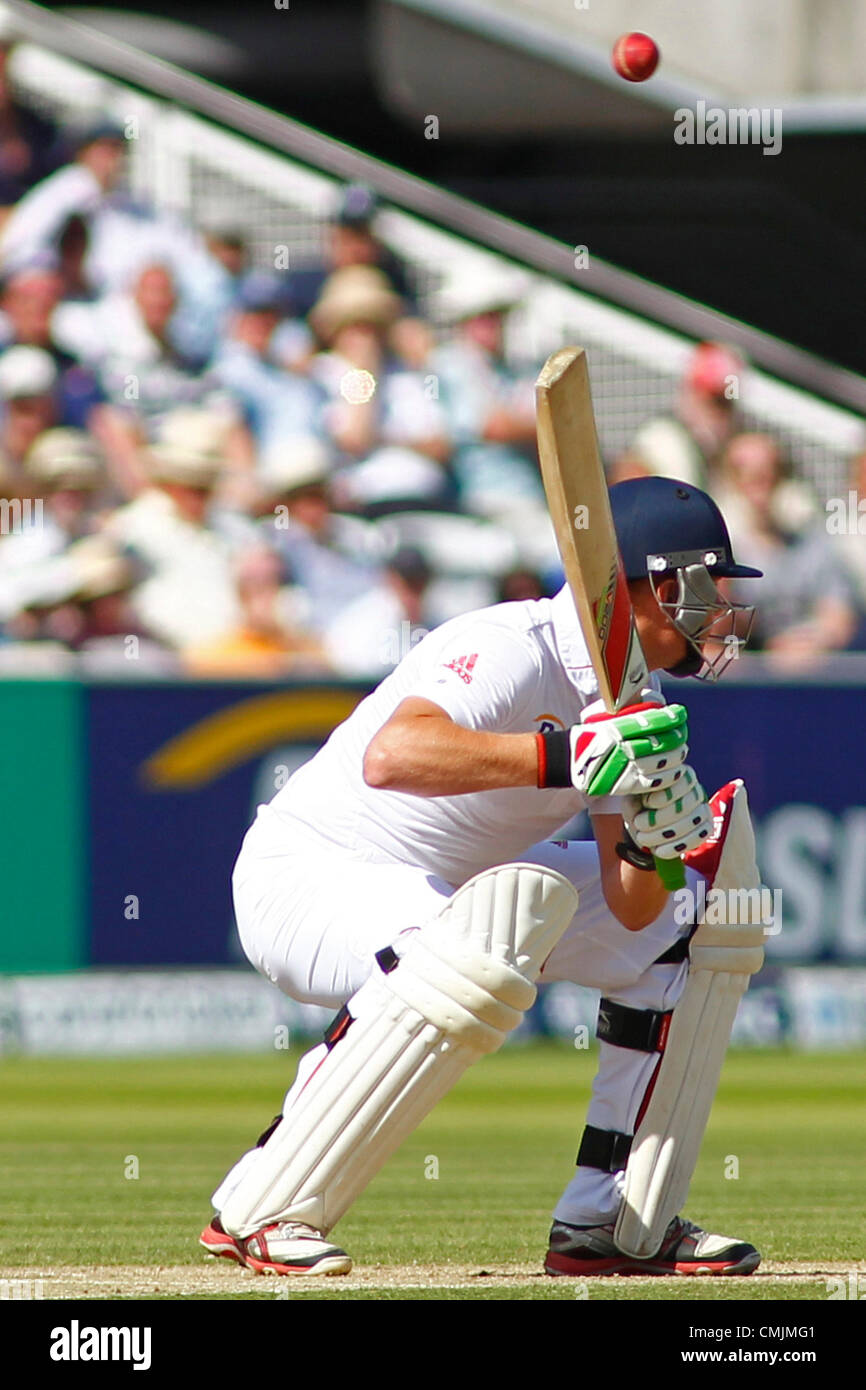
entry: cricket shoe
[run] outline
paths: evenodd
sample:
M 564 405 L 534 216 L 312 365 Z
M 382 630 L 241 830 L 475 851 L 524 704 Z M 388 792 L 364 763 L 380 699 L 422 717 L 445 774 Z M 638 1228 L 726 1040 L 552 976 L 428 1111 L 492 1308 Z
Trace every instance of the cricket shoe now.
M 243 1240 L 226 1233 L 217 1215 L 201 1235 L 200 1242 L 210 1254 L 231 1258 L 258 1274 L 299 1275 L 336 1275 L 348 1273 L 352 1267 L 352 1260 L 345 1251 L 325 1240 L 319 1232 L 304 1224 L 286 1221 L 271 1224 Z
M 549 1248 L 545 1262 L 545 1272 L 551 1276 L 634 1275 L 700 1275 L 723 1276 L 750 1274 L 760 1263 L 760 1253 L 750 1244 L 706 1232 L 690 1221 L 676 1216 L 669 1225 L 659 1250 L 653 1257 L 639 1259 L 624 1254 L 616 1245 L 613 1237 L 614 1223 L 596 1227 L 578 1227 L 555 1221 L 551 1230 Z
M 258 1274 L 299 1275 L 337 1275 L 349 1273 L 353 1261 L 345 1251 L 325 1240 L 319 1232 L 302 1223 L 283 1221 L 266 1226 L 243 1241 L 244 1263 Z
M 200 1237 L 200 1243 L 209 1254 L 233 1259 L 243 1265 L 245 1261 L 242 1241 L 225 1231 L 217 1214 L 202 1233 Z

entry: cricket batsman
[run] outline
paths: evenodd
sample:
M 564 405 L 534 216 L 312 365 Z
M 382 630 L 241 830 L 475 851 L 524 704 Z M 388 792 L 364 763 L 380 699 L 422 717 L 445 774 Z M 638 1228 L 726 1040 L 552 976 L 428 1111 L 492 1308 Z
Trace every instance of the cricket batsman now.
M 498 1048 L 533 1003 L 537 982 L 572 981 L 600 990 L 598 1067 L 574 1173 L 555 1206 L 545 1270 L 552 1275 L 751 1273 L 761 1258 L 752 1244 L 705 1231 L 681 1215 L 740 996 L 762 961 L 763 924 L 756 919 L 687 921 L 657 872 L 657 859 L 680 856 L 695 900 L 698 881 L 734 894 L 760 886 L 744 786 L 735 780 L 709 800 L 688 763 L 686 710 L 664 702 L 654 675 L 639 704 L 616 716 L 605 713 L 568 587 L 551 599 L 503 604 L 448 621 L 418 644 L 257 816 L 244 841 L 232 878 L 237 921 L 245 953 L 258 970 L 294 999 L 338 1009 L 323 1043 L 305 1055 L 277 1119 L 228 1174 L 212 1197 L 216 1213 L 200 1239 L 206 1250 L 261 1272 L 287 1275 L 346 1274 L 352 1259 L 328 1237 L 338 1220 L 390 1156 L 471 1063 Z M 653 476 L 620 483 L 610 493 L 614 524 L 648 670 L 715 679 L 733 651 L 718 635 L 747 627 L 753 610 L 729 603 L 715 581 L 761 575 L 735 563 L 725 522 L 711 498 L 691 485 Z M 548 839 L 583 808 L 591 815 L 594 843 Z

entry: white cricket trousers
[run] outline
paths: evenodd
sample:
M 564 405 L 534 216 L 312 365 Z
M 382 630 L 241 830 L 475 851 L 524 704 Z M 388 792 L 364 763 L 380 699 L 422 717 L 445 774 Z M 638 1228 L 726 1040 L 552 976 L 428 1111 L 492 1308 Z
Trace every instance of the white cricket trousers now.
M 378 967 L 374 954 L 389 944 L 400 954 L 400 934 L 433 919 L 457 887 L 417 867 L 365 859 L 336 846 L 298 821 L 286 835 L 286 819 L 263 806 L 242 845 L 232 878 L 236 916 L 243 949 L 254 967 L 295 1000 L 340 1008 Z M 580 894 L 579 910 L 544 966 L 539 983 L 567 980 L 599 990 L 606 996 L 632 1008 L 666 1011 L 674 1007 L 684 987 L 688 964 L 653 964 L 688 928 L 676 922 L 672 898 L 657 921 L 639 932 L 628 931 L 613 917 L 602 895 L 596 844 L 589 842 L 545 842 L 531 847 L 520 861 L 551 867 L 572 882 Z M 586 1122 L 601 1129 L 632 1133 L 640 1106 L 659 1057 L 602 1043 Z M 576 1225 L 593 1225 L 612 1220 L 619 1206 L 622 1175 L 580 1166 L 557 1203 L 554 1217 Z M 218 1211 L 233 1183 L 234 1169 L 213 1196 Z M 301 1061 L 300 1078 L 305 1078 L 322 1053 L 319 1047 Z M 289 1110 L 298 1082 L 287 1093 L 283 1114 Z

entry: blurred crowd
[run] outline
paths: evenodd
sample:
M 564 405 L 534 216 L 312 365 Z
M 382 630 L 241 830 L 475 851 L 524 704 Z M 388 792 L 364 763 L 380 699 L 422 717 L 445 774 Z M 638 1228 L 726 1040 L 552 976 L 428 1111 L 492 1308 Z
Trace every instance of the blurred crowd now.
M 328 227 L 321 264 L 269 268 L 255 267 L 242 219 L 187 227 L 134 200 L 126 190 L 124 131 L 106 121 L 63 132 L 16 101 L 0 54 L 0 450 L 0 674 L 70 668 L 96 674 L 380 678 L 433 626 L 474 606 L 553 593 L 562 580 L 535 456 L 534 381 L 540 362 L 519 360 L 507 347 L 507 319 L 525 291 L 524 277 L 508 270 L 478 271 L 440 293 L 435 326 L 421 312 L 411 269 L 377 236 L 377 198 L 360 184 L 343 188 Z M 829 650 L 865 645 L 866 557 L 863 537 L 828 535 L 826 510 L 791 470 L 777 440 L 745 429 L 740 413 L 745 367 L 727 346 L 707 343 L 695 349 L 671 415 L 646 422 L 623 455 L 609 461 L 610 481 L 652 472 L 678 477 L 710 489 L 729 520 L 738 560 L 765 570 L 752 644 L 797 669 Z M 866 453 L 852 464 L 851 488 L 866 499 Z

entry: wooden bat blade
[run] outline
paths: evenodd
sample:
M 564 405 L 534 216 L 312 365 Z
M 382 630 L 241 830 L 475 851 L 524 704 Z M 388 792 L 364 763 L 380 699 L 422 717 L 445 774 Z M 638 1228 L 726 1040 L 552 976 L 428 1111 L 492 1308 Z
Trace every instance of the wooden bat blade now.
M 577 347 L 567 347 L 551 355 L 536 382 L 538 446 L 544 486 L 562 560 L 601 695 L 611 713 L 636 700 L 648 681 L 648 669 L 638 636 L 617 540 L 595 426 L 585 351 Z M 656 860 L 657 873 L 671 892 L 685 885 L 685 875 L 681 859 Z
M 627 584 L 620 559 L 605 477 L 597 440 L 585 351 L 578 347 L 566 347 L 551 355 L 536 382 L 538 449 L 545 490 L 562 562 L 603 699 L 610 711 L 634 701 L 647 682 L 648 671 L 635 626 Z

